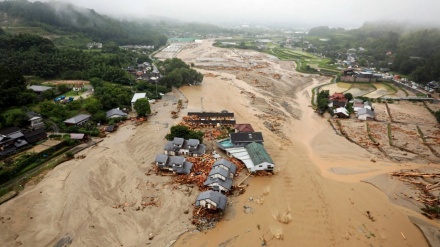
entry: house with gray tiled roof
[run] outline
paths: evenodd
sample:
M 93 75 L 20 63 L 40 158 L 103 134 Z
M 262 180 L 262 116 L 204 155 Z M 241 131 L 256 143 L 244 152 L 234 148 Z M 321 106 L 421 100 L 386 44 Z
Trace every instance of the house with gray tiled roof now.
M 196 199 L 196 206 L 201 206 L 201 207 L 213 210 L 219 210 L 217 209 L 224 211 L 226 207 L 227 203 L 227 197 L 224 195 L 218 192 L 209 190 L 210 191 L 205 191 L 200 193 Z
M 170 156 L 163 154 L 157 154 L 155 162 L 156 164 L 160 169 L 174 172 L 180 174 L 189 174 L 191 171 L 193 165 L 192 163 L 187 161 L 184 157 L 178 156 Z
M 85 114 L 80 114 L 78 115 L 77 115 L 64 121 L 65 124 L 68 125 L 74 125 L 79 126 L 83 125 L 91 119 L 91 115 Z
M 207 180 L 204 183 L 204 185 L 215 191 L 224 192 L 229 192 L 232 186 L 233 182 L 233 180 L 229 178 L 229 177 L 224 180 L 222 178 L 218 177 L 213 177 L 209 176 Z
M 121 118 L 126 117 L 129 115 L 118 108 L 113 108 L 115 109 L 112 109 L 106 112 L 106 118 Z
M 178 137 L 174 137 L 173 141 L 168 141 L 164 148 L 164 153 L 168 155 L 186 155 L 198 157 L 196 156 L 202 156 L 206 151 L 206 147 L 205 145 L 200 143 L 201 142 L 197 139 L 192 139 L 186 140 L 182 138 Z
M 220 159 L 220 160 L 215 161 L 212 167 L 212 169 L 217 168 L 223 169 L 229 173 L 229 177 L 232 178 L 233 178 L 235 173 L 236 173 L 237 167 L 232 163 L 224 159 Z

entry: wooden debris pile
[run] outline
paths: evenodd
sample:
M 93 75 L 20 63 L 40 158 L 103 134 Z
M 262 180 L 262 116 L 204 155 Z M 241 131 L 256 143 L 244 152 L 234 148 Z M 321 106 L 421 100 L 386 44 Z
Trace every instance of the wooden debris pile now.
M 207 129 L 209 130 L 205 130 L 204 135 L 204 139 L 207 140 L 216 140 L 220 138 L 221 137 L 227 137 L 227 133 L 226 135 L 221 131 L 217 129 Z
M 178 175 L 174 177 L 174 182 L 182 184 L 196 184 L 200 190 L 205 190 L 204 182 L 205 182 L 212 168 L 212 166 L 215 160 L 211 154 L 206 154 L 200 157 L 188 157 L 186 160 L 193 163 L 192 172 L 187 175 Z
M 205 231 L 214 228 L 217 222 L 218 222 L 222 219 L 223 215 L 223 213 L 216 211 L 211 210 L 201 207 L 195 207 L 193 210 L 193 215 L 192 224 L 196 226 L 199 231 Z
M 417 189 L 421 192 L 417 198 L 410 197 L 423 204 L 427 207 L 421 209 L 427 213 L 423 214 L 429 218 L 440 218 L 440 207 L 439 209 L 440 201 L 438 195 L 439 195 L 440 185 L 440 172 L 421 172 L 417 170 L 401 170 L 403 171 L 389 173 L 390 176 L 396 177 L 400 180 L 406 183 L 414 185 Z

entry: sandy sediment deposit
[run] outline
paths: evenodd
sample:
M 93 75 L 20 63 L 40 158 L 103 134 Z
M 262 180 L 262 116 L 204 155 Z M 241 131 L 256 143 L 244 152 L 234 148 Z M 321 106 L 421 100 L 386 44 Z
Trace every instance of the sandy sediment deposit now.
M 387 181 L 390 176 L 377 176 L 401 169 L 415 169 L 422 166 L 417 160 L 430 160 L 424 156 L 398 162 L 375 150 L 370 150 L 347 140 L 323 118 L 314 113 L 310 106 L 311 88 L 328 82 L 331 78 L 295 73 L 293 62 L 280 61 L 261 53 L 212 47 L 212 40 L 179 51 L 177 56 L 189 63 L 194 62 L 201 73 L 207 75 L 201 85 L 185 86 L 179 90 L 184 94 L 172 93 L 152 106 L 159 113 L 138 127 L 127 123 L 97 146 L 83 151 L 84 159 L 66 162 L 47 174 L 43 181 L 32 187 L 28 187 L 16 198 L 0 206 L 0 241 L 10 247 L 21 243 L 25 246 L 61 246 L 55 243 L 71 242 L 72 246 L 180 246 L 415 246 L 429 246 L 421 230 L 412 223 L 408 216 L 427 225 L 422 226 L 427 232 L 438 229 L 439 223 L 425 219 L 417 209 L 397 206 L 392 203 L 392 199 L 371 184 Z M 165 142 L 163 138 L 171 125 L 181 120 L 171 118 L 170 112 L 175 109 L 178 97 L 185 97 L 189 102 L 179 114 L 183 115 L 190 111 L 217 111 L 226 110 L 234 112 L 237 123 L 250 123 L 255 130 L 263 132 L 265 147 L 277 165 L 273 176 L 251 176 L 244 183 L 248 185 L 244 194 L 229 196 L 224 219 L 209 231 L 199 232 L 191 225 L 190 220 L 193 204 L 198 193 L 196 188 L 171 183 L 170 177 L 147 175 L 156 154 L 161 152 Z M 365 123 L 355 127 L 351 133 L 364 131 Z M 384 111 L 380 118 L 389 118 Z M 391 108 L 396 113 L 399 104 Z

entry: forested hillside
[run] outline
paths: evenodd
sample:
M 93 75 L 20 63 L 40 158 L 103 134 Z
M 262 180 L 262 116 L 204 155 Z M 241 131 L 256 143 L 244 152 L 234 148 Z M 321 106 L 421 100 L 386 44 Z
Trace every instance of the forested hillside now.
M 398 23 L 366 23 L 360 29 L 346 30 L 339 28 L 317 27 L 310 30 L 308 40 L 315 46 L 310 50 L 337 59 L 345 59 L 348 49 L 352 48 L 356 49 L 357 61 L 363 66 L 370 66 L 378 68 L 389 68 L 396 72 L 411 76 L 413 80 L 424 83 L 434 80 L 440 80 L 440 30 L 436 28 L 425 29 L 418 27 L 406 28 L 406 26 Z M 359 49 L 361 46 L 364 50 Z
M 8 1 L 0 2 L 0 17 L 7 21 L 12 18 L 17 19 L 24 24 L 36 27 L 41 27 L 52 33 L 63 35 L 64 34 L 79 33 L 97 42 L 105 42 L 112 41 L 119 45 L 137 44 L 161 46 L 166 43 L 167 38 L 155 30 L 153 26 L 146 23 L 139 24 L 134 22 L 124 21 L 120 21 L 98 14 L 93 10 L 82 8 L 66 3 L 54 1 L 46 2 L 31 2 L 24 0 L 17 0 L 15 1 Z

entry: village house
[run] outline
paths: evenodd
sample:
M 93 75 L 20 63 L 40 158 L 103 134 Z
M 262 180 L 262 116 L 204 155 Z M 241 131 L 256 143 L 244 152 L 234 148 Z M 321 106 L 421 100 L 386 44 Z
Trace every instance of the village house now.
M 221 177 L 220 174 L 217 178 L 217 176 L 211 177 L 210 175 L 204 183 L 204 185 L 210 188 L 215 191 L 224 192 L 226 193 L 230 191 L 231 188 L 233 183 L 232 179 L 228 178 L 227 178 L 224 180 L 219 177 Z
M 188 112 L 188 121 L 195 124 L 199 125 L 215 127 L 213 126 L 228 126 L 233 127 L 236 123 L 233 112 L 223 111 L 221 112 Z
M 196 206 L 199 206 L 207 209 L 214 210 L 220 210 L 224 211 L 226 207 L 227 203 L 227 197 L 219 192 L 209 190 L 207 191 L 201 192 L 196 199 Z
M 236 174 L 237 167 L 232 163 L 224 159 L 220 159 L 220 160 L 215 161 L 212 167 L 212 169 L 217 168 L 215 169 L 219 168 L 224 170 L 228 172 L 229 172 L 229 176 L 231 179 L 234 178 L 235 172 Z
M 112 109 L 106 112 L 106 117 L 107 119 L 114 118 L 124 118 L 128 116 L 129 115 L 118 108 L 113 108 L 115 109 Z
M 45 128 L 45 125 L 42 118 L 40 114 L 36 113 L 37 112 L 29 111 L 31 112 L 27 112 L 26 115 L 30 124 L 30 128 L 32 129 L 36 129 Z
M 24 132 L 24 139 L 30 144 L 38 142 L 47 138 L 47 134 L 45 129 L 43 128 L 38 128 L 40 129 L 26 130 Z
M 170 156 L 179 155 L 187 155 L 195 157 L 204 155 L 206 151 L 206 147 L 204 144 L 200 144 L 200 140 L 196 139 L 192 139 L 186 140 L 182 138 L 176 137 L 171 141 L 168 141 L 164 148 L 164 151 L 166 155 L 172 155 Z
M 134 105 L 137 100 L 140 99 L 144 98 L 147 99 L 146 94 L 147 93 L 135 93 L 133 96 L 132 100 L 131 101 L 132 111 L 136 111 L 134 109 Z
M 262 134 L 262 132 L 245 132 L 243 133 L 231 133 L 230 136 L 230 140 L 234 147 L 237 147 L 244 146 L 250 143 L 255 142 L 262 144 L 264 142 Z
M 335 93 L 329 97 L 329 102 L 330 100 L 329 107 L 332 108 L 346 107 L 348 103 L 348 99 L 346 98 L 345 97 L 343 93 Z
M 375 119 L 375 115 L 374 111 L 371 110 L 366 108 L 362 108 L 357 111 L 356 115 L 359 120 L 365 120 L 363 121 L 369 120 L 373 120 Z
M 235 133 L 252 132 L 254 132 L 254 130 L 251 125 L 252 124 L 237 124 L 234 126 L 235 132 Z
M 88 122 L 91 118 L 91 115 L 85 114 L 80 114 L 78 115 L 77 115 L 64 121 L 65 124 L 68 125 L 72 126 L 73 125 L 77 126 L 81 126 Z
M 19 148 L 24 146 L 28 144 L 24 138 L 24 136 L 20 129 L 17 127 L 9 127 L 11 128 L 4 129 L 0 131 L 0 157 L 14 152 L 15 151 Z
M 180 174 L 189 174 L 191 171 L 193 165 L 192 163 L 187 161 L 184 157 L 178 156 L 170 156 L 163 154 L 157 154 L 155 162 L 156 164 L 160 169 L 165 170 L 171 171 Z

